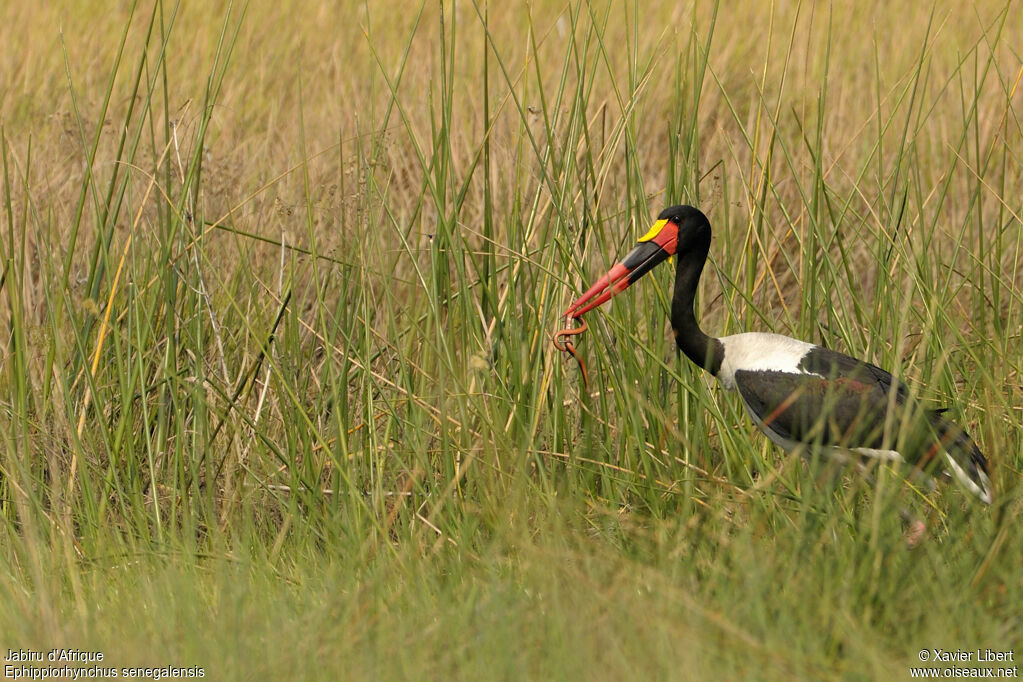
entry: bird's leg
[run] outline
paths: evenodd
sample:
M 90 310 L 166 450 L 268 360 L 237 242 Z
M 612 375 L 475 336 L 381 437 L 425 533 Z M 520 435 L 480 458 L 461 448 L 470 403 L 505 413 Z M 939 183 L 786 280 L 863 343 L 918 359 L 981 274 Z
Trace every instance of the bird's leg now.
M 911 549 L 917 546 L 926 538 L 927 528 L 925 521 L 915 517 L 908 509 L 902 508 L 899 512 L 900 519 L 903 523 L 904 532 L 904 536 L 907 547 Z

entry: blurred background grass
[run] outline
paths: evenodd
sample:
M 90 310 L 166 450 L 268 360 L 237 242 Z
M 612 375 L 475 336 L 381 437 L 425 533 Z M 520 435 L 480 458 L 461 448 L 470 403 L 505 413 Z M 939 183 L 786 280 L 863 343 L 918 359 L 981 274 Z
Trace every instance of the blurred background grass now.
M 934 8 L 855 3 L 762 5 L 738 12 L 710 3 L 428 3 L 412 8 L 392 2 L 323 4 L 9 3 L 0 8 L 0 118 L 3 160 L 3 327 L 8 331 L 0 374 L 1 640 L 11 648 L 96 647 L 115 665 L 204 665 L 213 679 L 377 677 L 880 678 L 906 674 L 921 647 L 1020 649 L 1023 582 L 1019 514 L 1023 200 L 1020 31 L 1012 5 L 990 2 Z M 561 310 L 646 229 L 663 206 L 683 202 L 702 207 L 716 230 L 699 306 L 708 332 L 780 331 L 868 359 L 910 379 L 927 403 L 950 405 L 990 458 L 997 502 L 984 510 L 953 485 L 915 492 L 896 470 L 832 479 L 784 456 L 755 431 L 736 401 L 678 357 L 667 324 L 669 267 L 599 314 L 582 345 L 594 384 L 584 392 L 577 370 L 549 346 Z M 907 551 L 897 511 L 907 505 L 930 519 L 930 540 Z

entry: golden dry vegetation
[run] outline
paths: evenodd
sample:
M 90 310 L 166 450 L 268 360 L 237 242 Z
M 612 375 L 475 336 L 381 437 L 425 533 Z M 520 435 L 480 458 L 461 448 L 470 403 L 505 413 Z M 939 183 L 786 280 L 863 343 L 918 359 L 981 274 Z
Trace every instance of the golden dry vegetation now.
M 2 3 L 0 11 L 0 127 L 3 159 L 1 320 L 7 333 L 0 378 L 1 639 L 23 647 L 100 647 L 118 664 L 201 664 L 214 679 L 377 677 L 710 677 L 875 679 L 906 673 L 924 646 L 1019 648 L 1021 405 L 1023 185 L 1023 34 L 1014 3 L 891 6 L 883 3 L 767 3 L 744 7 L 666 2 L 382 3 Z M 596 383 L 589 393 L 548 341 L 565 305 L 671 203 L 699 205 L 716 229 L 701 299 L 708 331 L 776 330 L 855 354 L 909 377 L 927 402 L 950 404 L 989 454 L 999 500 L 982 510 L 952 486 L 916 491 L 897 470 L 831 478 L 778 455 L 728 396 L 678 358 L 666 327 L 667 271 L 594 319 L 582 349 Z M 907 551 L 897 511 L 907 505 L 929 518 L 931 540 Z

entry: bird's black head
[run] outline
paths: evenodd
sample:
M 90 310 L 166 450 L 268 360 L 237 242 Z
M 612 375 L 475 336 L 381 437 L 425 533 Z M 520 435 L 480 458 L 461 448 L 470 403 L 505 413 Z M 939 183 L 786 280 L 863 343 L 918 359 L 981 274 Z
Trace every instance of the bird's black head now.
M 678 252 L 700 251 L 705 258 L 710 242 L 710 225 L 703 213 L 692 206 L 676 205 L 662 211 L 653 225 L 638 241 L 637 246 L 586 292 L 569 307 L 564 316 L 579 317 L 587 311 L 600 305 L 632 284 L 660 263 Z
M 706 240 L 709 245 L 710 231 L 709 222 L 705 215 L 697 208 L 686 205 L 675 205 L 665 209 L 660 213 L 652 231 L 657 227 L 661 220 L 674 224 L 678 230 L 678 243 L 675 251 L 686 251 L 691 242 L 702 242 Z

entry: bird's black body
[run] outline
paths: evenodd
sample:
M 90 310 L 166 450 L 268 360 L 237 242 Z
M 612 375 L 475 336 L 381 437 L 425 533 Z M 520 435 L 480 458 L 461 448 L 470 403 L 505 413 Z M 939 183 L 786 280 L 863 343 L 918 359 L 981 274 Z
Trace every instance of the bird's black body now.
M 737 389 L 755 422 L 777 443 L 788 450 L 799 446 L 820 448 L 834 455 L 846 450 L 860 455 L 905 460 L 916 468 L 932 470 L 943 453 L 952 472 L 985 501 L 990 502 L 990 487 L 986 460 L 967 433 L 937 411 L 926 411 L 912 398 L 907 386 L 879 367 L 832 350 L 808 344 L 784 344 L 779 353 L 777 335 L 743 334 L 716 340 L 700 331 L 693 305 L 696 287 L 709 251 L 710 224 L 699 210 L 683 206 L 666 209 L 659 218 L 680 224 L 676 277 L 670 318 L 679 348 L 694 362 Z M 756 362 L 728 363 L 729 346 L 736 346 L 736 353 L 747 354 L 758 344 L 764 346 L 764 354 L 778 360 L 775 367 Z M 720 376 L 723 370 L 731 373 L 731 378 Z

